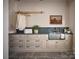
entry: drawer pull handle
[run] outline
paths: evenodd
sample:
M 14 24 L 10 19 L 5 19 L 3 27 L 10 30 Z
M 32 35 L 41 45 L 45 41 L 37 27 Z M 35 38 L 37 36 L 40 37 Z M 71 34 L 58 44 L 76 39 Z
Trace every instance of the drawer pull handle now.
M 19 42 L 22 42 L 22 40 L 19 40 Z
M 34 46 L 38 48 L 39 47 L 41 46 Z
M 30 42 L 30 40 L 27 40 L 27 42 Z
M 39 42 L 39 40 L 34 41 L 37 42 Z
M 19 46 L 19 48 L 22 48 L 24 46 Z
M 28 48 L 31 46 L 26 46 Z
M 56 43 L 58 43 L 57 41 Z

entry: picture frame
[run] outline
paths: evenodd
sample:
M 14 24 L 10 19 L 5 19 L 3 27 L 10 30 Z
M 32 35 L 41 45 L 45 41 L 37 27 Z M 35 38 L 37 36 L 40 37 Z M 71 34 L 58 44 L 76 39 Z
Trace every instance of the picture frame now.
M 50 15 L 50 24 L 62 24 L 62 15 Z

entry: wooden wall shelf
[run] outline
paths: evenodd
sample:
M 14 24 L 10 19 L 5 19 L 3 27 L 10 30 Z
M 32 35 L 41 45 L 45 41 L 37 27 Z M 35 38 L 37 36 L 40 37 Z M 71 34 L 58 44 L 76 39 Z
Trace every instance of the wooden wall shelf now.
M 20 14 L 18 13 L 22 14 L 42 14 L 44 12 L 42 11 L 19 11 L 15 13 Z

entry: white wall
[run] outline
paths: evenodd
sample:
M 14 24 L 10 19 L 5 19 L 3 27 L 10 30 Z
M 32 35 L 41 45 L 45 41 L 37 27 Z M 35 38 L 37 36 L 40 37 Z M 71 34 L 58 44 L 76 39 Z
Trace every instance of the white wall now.
M 8 59 L 8 23 L 9 17 L 8 19 L 9 15 L 8 4 L 8 0 L 3 0 L 3 59 Z
M 15 29 L 16 16 L 12 13 L 18 10 L 20 7 L 20 11 L 42 11 L 45 13 L 41 14 L 32 14 L 31 16 L 27 16 L 27 18 L 26 19 L 28 24 L 26 25 L 31 26 L 36 25 L 43 26 L 47 26 L 52 27 L 50 26 L 55 27 L 62 26 L 60 27 L 65 26 L 67 26 L 67 22 L 66 22 L 68 19 L 68 7 L 66 1 L 67 0 L 45 0 L 41 1 L 37 0 L 22 0 L 18 3 L 17 1 L 13 2 L 12 0 L 10 2 L 10 17 L 11 15 L 10 19 L 10 23 L 13 24 L 9 27 L 12 27 L 12 25 Z M 51 15 L 62 15 L 62 18 L 63 22 L 62 20 L 63 23 L 59 25 L 50 25 L 49 22 L 49 16 Z

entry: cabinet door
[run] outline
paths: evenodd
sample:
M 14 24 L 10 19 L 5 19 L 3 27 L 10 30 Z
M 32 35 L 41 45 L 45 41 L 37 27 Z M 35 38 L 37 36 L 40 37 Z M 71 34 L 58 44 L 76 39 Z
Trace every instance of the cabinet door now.
M 73 42 L 72 35 L 68 34 L 69 35 L 64 35 L 66 36 L 65 41 L 65 49 L 72 50 L 73 44 Z
M 55 45 L 56 43 L 56 47 L 57 51 L 61 51 L 65 50 L 65 40 L 60 40 L 56 41 Z
M 47 40 L 46 44 L 46 48 L 49 49 L 56 49 L 56 40 Z
M 47 43 L 46 47 L 49 51 L 54 52 L 60 52 L 65 51 L 65 40 L 48 40 Z

